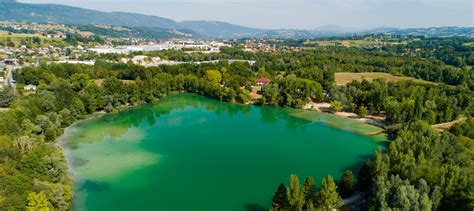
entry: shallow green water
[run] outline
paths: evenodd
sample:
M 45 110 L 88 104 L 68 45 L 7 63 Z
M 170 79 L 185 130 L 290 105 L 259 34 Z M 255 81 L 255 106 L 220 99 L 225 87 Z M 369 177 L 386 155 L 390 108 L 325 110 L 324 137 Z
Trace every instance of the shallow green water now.
M 302 180 L 307 176 L 313 176 L 317 181 L 329 174 L 338 179 L 345 169 L 358 170 L 361 164 L 382 142 L 379 137 L 370 137 L 330 127 L 323 123 L 310 121 L 290 115 L 294 110 L 277 108 L 234 105 L 211 100 L 196 95 L 182 94 L 168 97 L 157 103 L 87 121 L 81 122 L 70 128 L 61 140 L 76 180 L 75 210 L 245 210 L 256 210 L 269 208 L 274 191 L 281 182 L 287 182 L 290 174 L 298 174 Z

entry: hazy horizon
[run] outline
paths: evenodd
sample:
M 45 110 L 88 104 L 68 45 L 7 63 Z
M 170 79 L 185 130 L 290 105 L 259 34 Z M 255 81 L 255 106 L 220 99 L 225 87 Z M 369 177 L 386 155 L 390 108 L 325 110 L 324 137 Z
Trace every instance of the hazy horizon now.
M 255 28 L 276 29 L 313 29 L 321 26 L 332 25 L 354 28 L 395 27 L 405 28 L 451 26 L 463 26 L 472 27 L 474 22 L 473 3 L 469 0 L 341 0 L 337 1 L 325 0 L 263 0 L 259 1 L 251 0 L 148 0 L 138 2 L 131 0 L 21 0 L 18 2 L 29 3 L 46 3 L 61 4 L 109 12 L 114 11 L 130 12 L 167 18 L 178 21 L 189 20 L 205 20 L 222 21 Z

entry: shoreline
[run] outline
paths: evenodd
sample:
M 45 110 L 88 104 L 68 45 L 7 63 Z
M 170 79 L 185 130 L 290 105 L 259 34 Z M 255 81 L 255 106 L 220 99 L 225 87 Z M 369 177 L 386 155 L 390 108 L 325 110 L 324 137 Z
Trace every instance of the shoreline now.
M 82 119 L 76 121 L 64 129 L 62 135 L 56 138 L 55 145 L 61 150 L 65 160 L 67 167 L 67 173 L 69 178 L 72 183 L 72 189 L 74 193 L 73 198 L 76 192 L 76 183 L 78 182 L 73 170 L 72 163 L 73 158 L 66 148 L 68 147 L 63 144 L 64 137 L 65 138 L 73 127 L 85 121 L 86 121 L 102 117 L 109 114 L 112 114 L 135 108 L 141 106 L 155 103 L 161 100 L 157 100 L 150 103 L 145 103 L 134 105 L 125 105 L 115 108 L 112 112 L 108 113 L 104 111 L 98 111 L 91 114 L 87 115 Z M 337 127 L 329 122 L 319 120 L 321 123 L 333 128 L 349 131 L 349 132 L 365 136 L 374 137 L 383 134 L 384 130 L 378 126 L 375 127 L 382 129 L 380 132 L 368 133 L 361 132 L 355 129 L 349 129 L 341 127 Z M 332 115 L 338 117 L 344 117 L 350 119 L 349 117 L 339 114 L 343 112 L 336 113 L 336 114 L 319 110 L 329 103 L 319 103 L 317 109 L 307 107 L 308 105 L 302 108 L 293 110 L 298 112 L 313 111 L 319 112 L 322 114 Z M 246 106 L 257 106 L 261 107 L 262 105 L 257 104 L 253 103 L 245 104 L 233 102 L 223 102 L 231 104 Z M 374 125 L 368 123 L 363 121 L 359 120 L 357 124 L 364 125 L 369 125 L 374 127 Z M 204 97 L 208 99 L 216 100 L 196 93 L 189 93 Z M 184 94 L 180 92 L 181 93 L 172 93 L 164 98 L 174 95 L 179 94 Z M 71 201 L 71 209 L 74 205 L 74 201 Z M 271 106 L 271 107 L 284 109 L 283 107 L 279 107 Z M 289 114 L 297 118 L 302 118 L 294 115 Z M 307 119 L 307 120 L 316 122 L 316 120 L 311 120 Z
M 383 128 L 386 126 L 384 117 L 369 115 L 365 117 L 362 117 L 352 112 L 347 112 L 343 111 L 339 112 L 332 112 L 334 111 L 330 108 L 331 104 L 326 102 L 320 103 L 310 102 L 303 106 L 302 110 L 314 110 L 325 113 L 339 116 L 354 120 L 363 123 L 378 127 Z

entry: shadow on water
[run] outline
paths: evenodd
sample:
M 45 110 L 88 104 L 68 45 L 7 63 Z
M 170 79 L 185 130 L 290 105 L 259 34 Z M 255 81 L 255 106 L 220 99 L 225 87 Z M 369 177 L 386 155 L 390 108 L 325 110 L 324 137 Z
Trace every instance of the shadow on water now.
M 386 140 L 388 141 L 384 141 L 378 142 L 378 147 L 375 149 L 373 150 L 371 154 L 359 155 L 358 156 L 356 159 L 356 161 L 352 163 L 352 165 L 341 168 L 341 172 L 343 172 L 347 170 L 351 170 L 356 178 L 358 174 L 365 162 L 370 159 L 371 160 L 373 161 L 375 157 L 375 153 L 376 149 L 379 148 L 384 152 L 388 149 L 391 142 L 391 141 Z
M 75 167 L 79 167 L 84 166 L 90 161 L 88 160 L 76 157 L 72 157 L 71 160 L 71 165 Z
M 268 209 L 256 203 L 249 203 L 245 205 L 245 210 L 248 211 L 264 211 L 268 210 Z
M 374 154 L 361 155 L 358 156 L 357 161 L 352 164 L 352 165 L 345 167 L 341 168 L 341 172 L 345 172 L 347 170 L 351 170 L 353 173 L 354 177 L 357 177 L 358 174 L 361 169 L 366 161 L 366 160 L 370 159 L 372 160 L 374 159 L 374 155 L 376 153 L 372 153 Z M 339 180 L 339 178 L 336 178 L 334 179 Z

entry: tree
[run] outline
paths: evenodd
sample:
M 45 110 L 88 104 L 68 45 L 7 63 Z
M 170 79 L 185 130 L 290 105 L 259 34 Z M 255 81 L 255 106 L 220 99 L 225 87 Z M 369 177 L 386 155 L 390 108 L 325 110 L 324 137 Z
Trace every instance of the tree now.
M 1 91 L 0 89 L 0 107 L 5 108 L 10 106 L 14 98 L 13 90 L 10 86 L 6 86 L 8 87 L 4 87 Z
M 265 105 L 271 105 L 278 106 L 278 99 L 279 89 L 278 84 L 276 84 L 270 83 L 272 84 L 267 84 L 263 86 L 261 91 L 262 91 L 263 94 L 262 99 L 262 103 Z
M 284 210 L 288 209 L 289 205 L 288 196 L 288 191 L 284 183 L 281 183 L 279 186 L 272 199 L 272 210 L 278 211 L 279 210 Z
M 245 103 L 249 102 L 251 99 L 250 92 L 246 90 L 242 90 L 239 94 L 239 96 L 240 102 Z
M 57 108 L 57 99 L 54 92 L 43 90 L 45 91 L 41 91 L 38 95 L 38 103 L 41 109 L 46 112 L 55 111 Z
M 207 70 L 204 78 L 209 82 L 212 84 L 220 84 L 222 79 L 222 75 L 220 71 L 216 70 Z
M 366 117 L 368 114 L 368 109 L 364 106 L 360 106 L 358 109 L 358 110 L 357 114 L 362 117 Z
M 341 177 L 341 179 L 339 183 L 339 193 L 340 193 L 342 197 L 347 197 L 352 195 L 354 190 L 353 187 L 353 175 L 352 171 L 348 170 L 347 169 Z
M 71 86 L 74 91 L 79 91 L 85 88 L 87 84 L 89 79 L 90 79 L 89 75 L 82 73 L 76 73 L 71 76 L 70 79 Z
M 317 192 L 314 180 L 312 177 L 307 177 L 304 183 L 303 187 L 303 191 L 305 200 L 305 204 L 304 205 L 305 209 L 308 209 L 314 205 L 314 200 L 316 196 Z
M 317 193 L 316 202 L 317 207 L 322 208 L 328 210 L 335 208 L 339 208 L 342 204 L 342 200 L 338 193 L 336 192 L 337 187 L 333 179 L 333 177 L 329 176 L 322 178 L 322 182 L 321 191 Z
M 290 177 L 290 181 L 288 191 L 288 197 L 290 208 L 290 209 L 295 210 L 301 210 L 304 204 L 304 192 L 300 187 L 299 180 L 297 175 L 291 175 Z
M 370 159 L 367 159 L 364 164 L 361 168 L 357 177 L 357 188 L 360 190 L 365 192 L 366 191 L 370 189 L 372 182 L 372 163 Z
M 29 211 L 48 211 L 50 210 L 49 205 L 49 203 L 44 192 L 41 192 L 37 194 L 36 192 L 29 192 L 27 200 L 28 200 L 26 210 Z
M 330 107 L 334 112 L 339 112 L 343 110 L 343 104 L 339 101 L 332 101 Z

